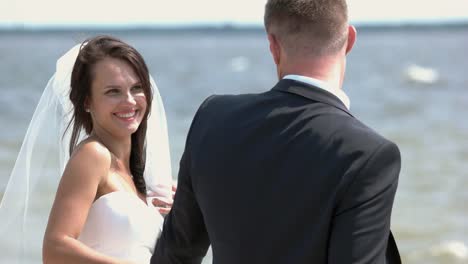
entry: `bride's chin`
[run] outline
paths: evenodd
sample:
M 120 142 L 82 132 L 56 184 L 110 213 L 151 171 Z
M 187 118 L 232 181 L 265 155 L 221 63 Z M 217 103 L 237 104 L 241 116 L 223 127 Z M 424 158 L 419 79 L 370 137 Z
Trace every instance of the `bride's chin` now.
M 129 127 L 126 129 L 126 133 L 125 134 L 129 136 L 130 136 L 136 132 L 138 130 L 139 126 L 140 125 L 138 125 L 133 127 Z
M 131 137 L 138 129 L 138 126 L 134 127 L 127 127 L 121 128 L 123 127 L 117 128 L 112 129 L 114 130 L 107 130 L 111 133 L 109 133 L 112 138 L 119 138 L 123 140 L 123 139 Z
M 117 131 L 128 134 L 132 134 L 137 131 L 140 125 L 140 122 L 131 122 L 133 123 L 121 124 L 119 125 L 120 129 Z

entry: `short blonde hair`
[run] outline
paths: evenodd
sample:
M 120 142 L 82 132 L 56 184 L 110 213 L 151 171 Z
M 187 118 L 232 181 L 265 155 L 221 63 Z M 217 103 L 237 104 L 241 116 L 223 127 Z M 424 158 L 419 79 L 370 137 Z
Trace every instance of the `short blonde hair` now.
M 336 52 L 342 49 L 346 42 L 347 38 L 348 13 L 346 0 L 268 0 L 265 9 L 264 22 L 267 33 L 276 35 L 284 45 L 287 51 L 292 52 L 300 52 L 305 50 L 317 54 L 328 54 Z

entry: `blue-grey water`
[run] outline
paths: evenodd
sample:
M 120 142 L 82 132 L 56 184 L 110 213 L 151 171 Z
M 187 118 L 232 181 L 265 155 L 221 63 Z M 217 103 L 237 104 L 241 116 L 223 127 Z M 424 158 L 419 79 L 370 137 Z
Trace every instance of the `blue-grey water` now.
M 344 88 L 351 100 L 351 109 L 355 116 L 398 144 L 402 153 L 403 164 L 392 219 L 392 228 L 397 239 L 404 263 L 468 263 L 468 105 L 468 27 L 452 28 L 375 29 L 359 31 L 357 43 L 348 59 L 348 68 Z M 204 98 L 211 94 L 261 92 L 269 89 L 276 83 L 276 74 L 263 31 L 187 31 L 139 31 L 110 33 L 134 45 L 143 55 L 158 85 L 165 104 L 168 122 L 174 178 L 177 177 L 178 164 L 183 148 L 187 131 L 195 111 Z M 92 34 L 88 32 L 0 32 L 0 195 L 4 189 L 31 117 L 43 89 L 54 70 L 56 60 L 71 47 Z M 0 246 L 0 263 L 6 249 Z M 39 253 L 42 241 L 37 241 L 37 249 L 32 251 Z M 8 244 L 2 236 L 0 245 Z M 30 263 L 41 262 L 38 258 Z M 45 210 L 37 214 L 48 214 Z M 44 196 L 51 195 L 44 190 Z

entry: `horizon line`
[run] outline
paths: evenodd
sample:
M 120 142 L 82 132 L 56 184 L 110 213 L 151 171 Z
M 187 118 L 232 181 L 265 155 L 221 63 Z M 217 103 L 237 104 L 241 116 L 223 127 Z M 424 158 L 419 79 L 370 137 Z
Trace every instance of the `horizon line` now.
M 241 30 L 248 29 L 254 30 L 259 29 L 265 29 L 262 23 L 217 22 L 165 23 L 75 23 L 69 24 L 47 23 L 36 24 L 26 23 L 0 23 L 0 31 L 55 31 L 78 30 L 173 30 L 196 29 L 218 29 L 222 30 L 229 29 L 235 30 L 237 29 Z M 468 18 L 462 18 L 438 20 L 399 20 L 377 21 L 350 21 L 350 24 L 360 28 L 384 28 L 427 27 L 468 26 Z
M 8 27 L 13 28 L 37 28 L 56 27 L 60 28 L 77 27 L 201 27 L 217 27 L 221 26 L 242 27 L 263 27 L 263 22 L 259 22 L 247 21 L 243 22 L 235 21 L 196 21 L 188 22 L 184 21 L 168 22 L 103 22 L 96 23 L 88 22 L 71 22 L 67 23 L 49 22 L 36 23 L 32 22 L 14 22 L 0 21 L 0 28 L 4 28 Z M 350 20 L 349 24 L 356 25 L 402 25 L 440 24 L 463 24 L 468 23 L 468 17 L 456 17 L 452 18 L 415 19 L 399 19 L 377 20 Z

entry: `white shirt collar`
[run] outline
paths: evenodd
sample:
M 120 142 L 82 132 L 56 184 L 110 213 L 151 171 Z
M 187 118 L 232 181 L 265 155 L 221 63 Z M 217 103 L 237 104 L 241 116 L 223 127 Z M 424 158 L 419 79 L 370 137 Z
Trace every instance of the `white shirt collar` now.
M 299 81 L 304 83 L 309 84 L 327 91 L 339 98 L 349 111 L 350 107 L 350 99 L 342 89 L 328 85 L 326 82 L 310 77 L 299 75 L 294 75 L 290 74 L 292 75 L 287 75 L 282 78 L 285 79 L 289 79 Z

